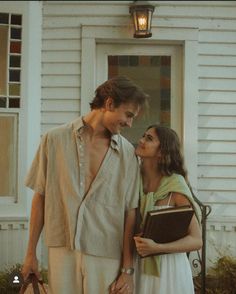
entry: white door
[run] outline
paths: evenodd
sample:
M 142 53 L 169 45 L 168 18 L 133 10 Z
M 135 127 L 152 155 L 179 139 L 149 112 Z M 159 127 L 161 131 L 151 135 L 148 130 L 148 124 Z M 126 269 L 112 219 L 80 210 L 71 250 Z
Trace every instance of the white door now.
M 149 125 L 156 123 L 172 127 L 178 134 L 182 141 L 182 52 L 181 45 L 156 45 L 148 44 L 144 45 L 138 44 L 116 44 L 97 44 L 96 48 L 96 80 L 97 86 L 106 80 L 116 75 L 124 75 L 130 78 L 137 84 L 143 88 L 145 92 L 149 94 L 149 109 L 135 121 L 131 129 L 126 129 L 123 134 L 126 137 L 135 145 L 138 139 Z

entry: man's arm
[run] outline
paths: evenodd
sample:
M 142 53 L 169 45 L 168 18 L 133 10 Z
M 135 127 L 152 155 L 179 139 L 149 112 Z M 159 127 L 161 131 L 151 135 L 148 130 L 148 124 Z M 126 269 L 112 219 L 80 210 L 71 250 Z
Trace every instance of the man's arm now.
M 132 209 L 126 212 L 124 231 L 123 248 L 122 268 L 126 269 L 133 268 L 133 260 L 134 240 L 133 242 L 135 224 L 136 214 L 136 209 Z M 112 284 L 111 289 L 111 293 L 133 293 L 133 287 L 134 289 L 133 280 L 133 275 L 132 275 L 125 273 L 121 273 L 116 282 Z
M 36 253 L 37 244 L 44 225 L 44 196 L 43 196 L 36 192 L 34 195 L 32 202 L 31 214 L 30 221 L 30 228 L 28 246 L 22 270 L 22 274 L 25 280 L 27 278 L 30 272 L 34 272 L 39 279 L 40 275 L 38 271 L 38 263 Z

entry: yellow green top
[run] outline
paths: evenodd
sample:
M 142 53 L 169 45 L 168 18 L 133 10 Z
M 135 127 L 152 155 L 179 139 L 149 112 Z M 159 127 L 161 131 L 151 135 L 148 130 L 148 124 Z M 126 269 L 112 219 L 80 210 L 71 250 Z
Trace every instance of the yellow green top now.
M 186 196 L 193 206 L 193 207 L 198 218 L 196 205 L 189 188 L 183 176 L 178 174 L 173 174 L 170 176 L 164 176 L 161 180 L 159 188 L 156 192 L 148 192 L 146 195 L 143 191 L 143 186 L 141 181 L 140 196 L 140 209 L 142 220 L 141 227 L 143 227 L 147 212 L 151 210 L 155 210 L 156 208 L 155 203 L 159 200 L 166 198 L 171 192 L 174 192 L 182 194 Z M 146 257 L 145 256 L 143 264 L 143 269 L 142 269 L 144 273 L 149 275 L 160 276 L 160 263 L 161 255 L 152 256 Z

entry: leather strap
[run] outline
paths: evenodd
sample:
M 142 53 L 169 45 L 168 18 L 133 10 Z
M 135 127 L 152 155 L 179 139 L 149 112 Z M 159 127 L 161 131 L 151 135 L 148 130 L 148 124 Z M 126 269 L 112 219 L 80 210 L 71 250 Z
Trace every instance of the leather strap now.
M 39 285 L 42 287 L 43 293 L 47 294 L 46 290 L 43 284 L 43 281 L 38 279 L 34 273 L 30 273 L 28 277 L 24 282 L 20 290 L 20 293 L 18 294 L 24 294 L 30 283 L 32 283 L 33 290 L 34 294 L 40 294 Z

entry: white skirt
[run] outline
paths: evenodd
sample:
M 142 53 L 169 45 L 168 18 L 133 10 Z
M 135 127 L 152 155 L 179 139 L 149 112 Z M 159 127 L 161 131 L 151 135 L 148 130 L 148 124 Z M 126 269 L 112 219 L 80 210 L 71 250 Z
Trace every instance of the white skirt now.
M 139 278 L 137 278 L 137 294 L 194 294 L 194 288 L 191 269 L 189 261 L 187 257 L 186 253 L 177 253 L 175 254 L 171 254 L 161 255 L 161 270 L 160 277 L 149 275 L 143 274 L 141 273 Z M 140 262 L 142 264 L 143 260 L 142 258 Z

